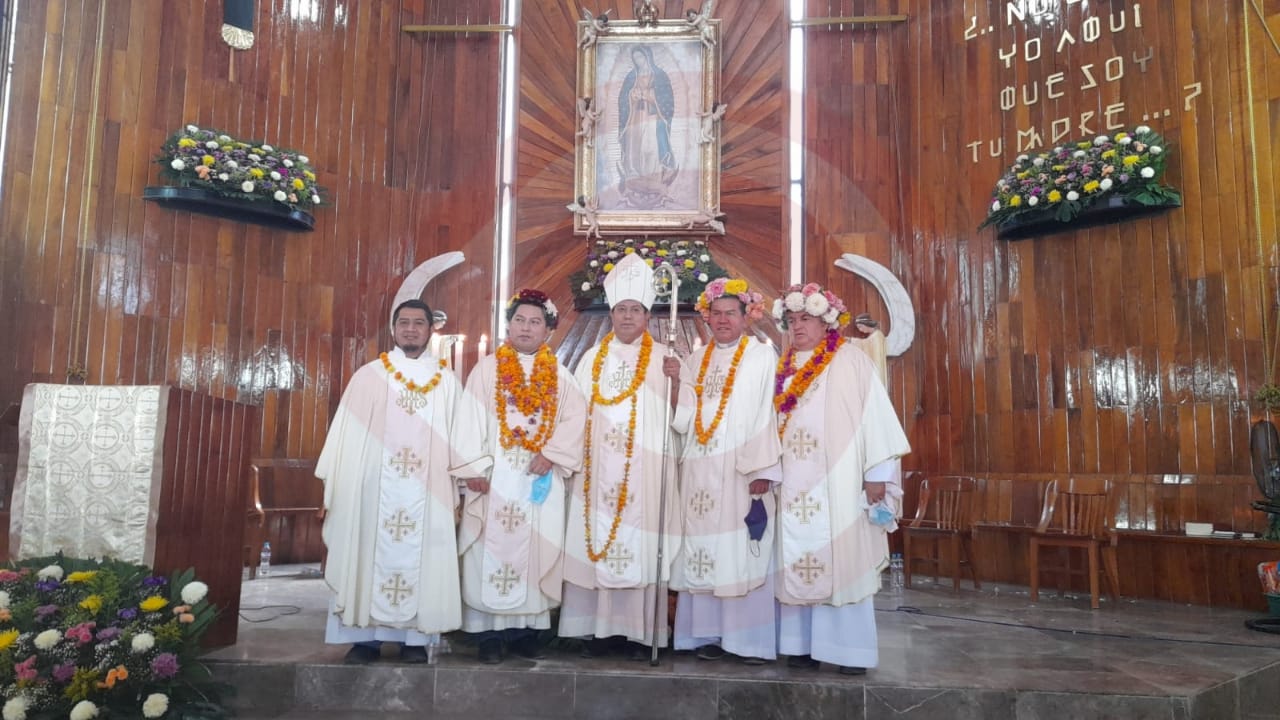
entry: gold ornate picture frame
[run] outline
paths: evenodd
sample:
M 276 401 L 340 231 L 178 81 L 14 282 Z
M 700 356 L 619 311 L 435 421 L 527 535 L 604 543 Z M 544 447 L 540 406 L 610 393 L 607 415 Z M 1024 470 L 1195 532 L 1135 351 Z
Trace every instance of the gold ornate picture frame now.
M 702 234 L 724 231 L 720 203 L 720 124 L 726 108 L 720 101 L 720 22 L 691 12 L 686 20 L 665 20 L 654 23 L 592 19 L 578 22 L 577 117 L 574 202 L 568 208 L 575 213 L 574 233 L 591 235 Z

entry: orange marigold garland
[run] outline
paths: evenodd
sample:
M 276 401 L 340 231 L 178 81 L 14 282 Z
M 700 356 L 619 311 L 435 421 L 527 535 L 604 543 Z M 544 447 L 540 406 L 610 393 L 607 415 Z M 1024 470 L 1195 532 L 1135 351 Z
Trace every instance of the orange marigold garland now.
M 824 371 L 839 348 L 845 343 L 845 339 L 839 335 L 838 331 L 833 330 L 828 332 L 825 342 L 819 345 L 808 361 L 797 371 L 794 366 L 795 349 L 791 347 L 779 361 L 775 378 L 774 406 L 777 412 L 783 416 L 778 430 L 779 438 L 783 438 L 793 410 L 814 380 Z M 786 384 L 786 378 L 796 375 L 788 387 Z
M 500 443 L 504 450 L 509 450 L 518 445 L 532 453 L 539 453 L 551 436 L 558 405 L 558 367 L 556 358 L 545 343 L 536 352 L 532 370 L 527 382 L 517 351 L 507 342 L 497 349 L 497 381 L 495 385 L 494 398 L 500 433 Z M 538 428 L 531 438 L 524 428 L 511 428 L 508 423 L 507 412 L 508 397 L 514 403 L 519 412 L 531 418 L 539 414 Z
M 388 353 L 384 352 L 378 355 L 384 367 L 394 380 L 402 384 L 408 391 L 420 394 L 424 396 L 434 390 L 441 380 L 442 372 L 448 365 L 444 359 L 439 361 L 438 369 L 434 376 L 424 385 L 418 385 L 412 380 L 406 380 L 405 376 L 391 363 Z
M 709 444 L 722 419 L 729 398 L 732 392 L 738 368 L 748 343 L 747 335 L 742 335 L 732 359 L 730 367 L 720 398 L 716 413 L 709 427 L 704 428 L 702 417 L 704 381 L 714 348 L 708 347 L 703 358 L 696 381 L 695 388 L 697 400 L 695 419 L 695 432 L 698 442 L 704 446 Z
M 592 368 L 592 388 L 585 429 L 585 445 L 583 471 L 584 517 L 585 543 L 588 558 L 593 562 L 598 562 L 604 558 L 615 541 L 623 510 L 627 504 L 631 464 L 633 454 L 637 411 L 637 392 L 643 384 L 651 355 L 653 340 L 648 331 L 643 334 L 637 367 L 629 387 L 614 398 L 605 398 L 600 392 L 599 382 L 610 343 L 614 338 L 614 333 L 610 332 L 601 341 Z M 607 541 L 600 550 L 596 551 L 593 546 L 591 514 L 592 433 L 594 408 L 597 404 L 608 406 L 617 405 L 626 400 L 630 401 L 628 428 L 626 437 L 624 470 Z

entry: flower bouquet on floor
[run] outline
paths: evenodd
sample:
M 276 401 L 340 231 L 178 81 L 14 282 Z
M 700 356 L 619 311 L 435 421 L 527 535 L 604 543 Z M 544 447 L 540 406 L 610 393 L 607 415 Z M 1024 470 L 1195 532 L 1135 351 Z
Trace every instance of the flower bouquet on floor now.
M 188 570 L 167 578 L 155 575 L 145 566 L 113 560 L 94 561 L 58 556 L 20 561 L 0 571 L 0 715 L 5 720 L 145 718 L 220 718 L 228 715 L 217 699 L 220 688 L 197 658 L 200 638 L 218 613 L 206 598 L 209 589 Z

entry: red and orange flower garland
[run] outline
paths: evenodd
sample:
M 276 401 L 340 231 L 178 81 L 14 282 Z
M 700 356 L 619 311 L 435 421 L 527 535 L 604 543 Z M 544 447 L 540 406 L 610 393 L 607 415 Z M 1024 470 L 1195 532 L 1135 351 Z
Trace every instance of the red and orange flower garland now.
M 836 352 L 846 341 L 837 331 L 833 330 L 828 332 L 824 343 L 820 344 L 807 362 L 797 371 L 794 366 L 795 349 L 791 348 L 779 361 L 775 377 L 774 405 L 777 412 L 783 417 L 778 430 L 779 438 L 783 438 L 792 412 L 813 381 L 824 371 Z M 785 380 L 796 375 L 788 387 Z
M 426 395 L 432 391 L 440 382 L 443 369 L 447 368 L 447 363 L 444 359 L 439 361 L 438 369 L 434 376 L 424 385 L 418 385 L 412 380 L 406 380 L 405 376 L 391 363 L 388 353 L 384 352 L 378 355 L 384 367 L 394 380 L 402 384 L 410 392 Z
M 698 442 L 703 445 L 708 445 L 721 421 L 734 385 L 737 370 L 748 343 L 747 335 L 743 335 L 740 340 L 733 356 L 725 384 L 721 392 L 718 408 L 709 427 L 704 428 L 702 418 L 704 379 L 708 370 L 714 348 L 708 347 L 703 358 L 696 381 L 695 388 L 697 400 L 695 419 L 695 432 Z
M 517 351 L 507 342 L 497 349 L 497 381 L 494 392 L 495 408 L 499 423 L 500 443 L 504 450 L 509 450 L 518 445 L 532 453 L 539 453 L 550 438 L 558 406 L 558 363 L 548 346 L 544 343 L 536 353 L 532 370 L 527 382 Z M 511 428 L 508 423 L 507 406 L 509 397 L 521 414 L 531 418 L 540 413 L 537 431 L 531 439 L 524 428 Z
M 610 343 L 614 338 L 614 333 L 610 332 L 601 340 L 592 368 L 592 390 L 586 419 L 583 476 L 585 547 L 588 557 L 592 562 L 598 562 L 604 558 L 615 541 L 627 500 L 636 424 L 637 392 L 644 382 L 654 340 L 648 332 L 643 333 L 637 367 L 630 385 L 625 391 L 612 398 L 606 398 L 600 394 L 600 379 Z M 615 406 L 627 400 L 631 402 L 625 448 L 625 460 L 623 476 L 607 541 L 598 552 L 593 547 L 591 509 L 592 433 L 594 405 Z

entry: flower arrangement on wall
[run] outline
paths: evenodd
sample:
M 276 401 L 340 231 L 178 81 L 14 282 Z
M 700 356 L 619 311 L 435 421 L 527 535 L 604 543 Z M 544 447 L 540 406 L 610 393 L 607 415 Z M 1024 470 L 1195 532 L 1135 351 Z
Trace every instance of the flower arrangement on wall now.
M 1051 218 L 1068 224 L 1086 210 L 1109 198 L 1119 197 L 1134 205 L 1151 206 L 1180 204 L 1181 197 L 1178 191 L 1160 182 L 1169 156 L 1164 138 L 1147 126 L 1138 126 L 1132 133 L 1120 132 L 1113 136 L 1103 135 L 1057 146 L 1037 154 L 1021 154 L 996 184 L 988 216 L 979 228 L 991 225 L 1003 228 L 1019 222 Z
M 188 570 L 168 578 L 155 575 L 147 567 L 113 560 L 96 561 L 67 558 L 60 556 L 22 561 L 0 571 L 0 714 L 6 720 L 49 718 L 220 718 L 226 714 L 216 699 L 217 686 L 208 680 L 208 672 L 196 659 L 200 639 L 218 612 L 206 597 L 209 589 Z
M 241 141 L 219 131 L 187 125 L 165 141 L 158 161 L 166 176 L 178 184 L 206 189 L 223 196 L 255 201 L 276 202 L 296 210 L 302 210 L 322 204 L 322 192 L 308 156 L 265 143 Z
M 603 239 L 594 241 L 590 244 L 583 269 L 571 275 L 569 280 L 576 304 L 580 306 L 604 300 L 603 280 L 617 261 L 627 254 L 639 254 L 650 267 L 669 265 L 675 268 L 680 281 L 677 302 L 693 303 L 712 279 L 725 275 L 725 271 L 715 262 L 706 241 L 670 238 L 666 239 L 627 239 L 621 240 Z

